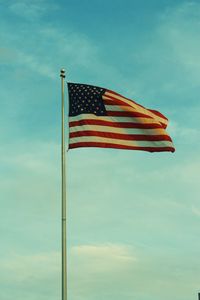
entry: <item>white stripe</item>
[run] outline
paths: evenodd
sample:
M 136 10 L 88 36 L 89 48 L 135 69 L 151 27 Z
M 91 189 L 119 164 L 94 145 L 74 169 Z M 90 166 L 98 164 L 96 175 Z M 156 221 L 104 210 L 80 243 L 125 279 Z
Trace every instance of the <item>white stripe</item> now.
M 70 133 L 80 131 L 89 131 L 108 132 L 113 133 L 128 134 L 132 134 L 151 135 L 167 135 L 166 131 L 163 129 L 145 129 L 129 128 L 125 128 L 113 127 L 98 125 L 80 125 L 82 126 L 78 126 L 70 127 Z
M 104 100 L 116 101 L 115 100 L 115 99 L 118 100 L 122 101 L 126 103 L 134 108 L 138 109 L 137 108 L 143 109 L 142 108 L 142 107 L 136 103 L 135 103 L 130 99 L 128 99 L 122 96 L 118 95 L 115 94 L 108 91 L 107 90 L 103 96 L 102 96 Z
M 132 108 L 133 107 L 128 106 L 112 105 L 105 105 L 106 111 L 119 111 L 132 112 L 130 111 L 134 112 L 137 110 Z
M 159 124 L 155 120 L 150 118 L 132 117 L 121 117 L 103 116 L 97 116 L 93 114 L 79 114 L 81 115 L 74 116 L 70 116 L 69 118 L 69 122 L 71 122 L 83 120 L 98 120 L 112 122 L 118 123 L 119 122 L 126 122 L 144 124 Z
M 95 136 L 82 136 L 84 137 L 80 137 L 70 138 L 70 144 L 78 143 L 83 142 L 88 142 L 107 143 L 111 143 L 117 145 L 131 146 L 146 147 L 156 147 L 154 148 L 161 147 L 173 147 L 173 144 L 169 141 L 134 141 L 115 139 L 107 138 Z
M 165 119 L 156 115 L 152 112 L 147 109 L 144 108 L 138 105 L 132 101 L 130 100 L 125 99 L 124 97 L 113 94 L 107 91 L 106 91 L 104 95 L 102 97 L 103 99 L 108 100 L 115 101 L 108 96 L 110 96 L 117 99 L 122 101 L 130 105 L 133 109 L 137 110 L 137 111 L 150 116 L 152 117 L 160 123 L 160 122 L 166 124 L 167 126 L 168 122 L 166 119 Z

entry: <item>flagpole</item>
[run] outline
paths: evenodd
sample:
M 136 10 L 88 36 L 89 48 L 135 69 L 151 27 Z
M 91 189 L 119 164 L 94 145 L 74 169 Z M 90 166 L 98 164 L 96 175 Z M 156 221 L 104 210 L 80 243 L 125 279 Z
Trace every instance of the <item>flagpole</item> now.
M 62 133 L 61 142 L 61 165 L 62 197 L 62 300 L 67 300 L 67 240 L 66 219 L 66 163 L 65 152 L 66 154 L 65 145 L 65 105 L 64 88 L 65 70 L 61 69 L 60 73 L 61 81 L 61 97 L 62 101 L 61 118 L 61 135 Z

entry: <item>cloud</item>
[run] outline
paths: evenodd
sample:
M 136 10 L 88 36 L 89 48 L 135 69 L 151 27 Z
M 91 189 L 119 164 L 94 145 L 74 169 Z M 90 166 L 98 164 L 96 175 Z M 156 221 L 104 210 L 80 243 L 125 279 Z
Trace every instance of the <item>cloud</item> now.
M 160 33 L 170 49 L 175 64 L 178 64 L 184 68 L 184 75 L 188 80 L 193 81 L 193 84 L 199 84 L 199 75 L 198 77 L 200 66 L 199 59 L 200 43 L 198 38 L 199 34 L 200 25 L 199 21 L 200 11 L 200 7 L 199 3 L 191 2 L 185 2 L 176 9 L 170 10 L 163 15 L 162 18 L 163 23 L 160 29 Z
M 21 51 L 18 51 L 17 54 L 17 60 L 20 65 L 22 64 L 24 67 L 34 72 L 34 73 L 38 73 L 43 76 L 49 78 L 54 79 L 56 78 L 56 74 L 51 64 L 45 63 L 42 62 L 41 58 L 31 54 L 25 53 Z
M 60 295 L 60 253 L 56 252 L 51 252 L 28 254 L 15 253 L 11 250 L 7 255 L 0 259 L 0 270 L 1 268 L 0 277 L 2 287 L 0 291 L 0 298 L 9 300 L 13 298 L 13 296 L 16 300 L 25 299 L 32 300 L 36 298 L 40 300 L 53 299 L 58 299 Z M 12 289 L 9 287 L 12 286 Z
M 33 20 L 37 18 L 40 18 L 45 14 L 51 10 L 53 10 L 58 9 L 58 5 L 49 1 L 43 0 L 34 0 L 30 2 L 31 1 L 25 0 L 21 0 L 17 1 L 13 0 L 14 1 L 10 1 L 9 7 L 10 11 L 18 16 L 22 17 L 28 20 Z
M 132 247 L 124 245 L 108 244 L 96 244 L 94 245 L 88 244 L 75 246 L 69 249 L 69 264 L 68 268 L 69 292 L 70 298 L 73 293 L 75 299 L 89 297 L 89 299 L 95 295 L 90 293 L 93 288 L 91 282 L 98 286 L 104 284 L 108 280 L 120 281 L 129 269 L 128 273 L 132 270 L 137 262 L 137 259 L 132 248 Z M 12 253 L 12 250 L 7 256 L 0 260 L 0 267 L 1 271 L 0 276 L 1 282 L 5 288 L 0 290 L 0 296 L 2 296 L 8 283 L 14 288 L 7 292 L 7 296 L 12 296 L 12 292 L 16 295 L 25 296 L 29 290 L 31 294 L 26 298 L 31 300 L 33 296 L 39 299 L 56 299 L 59 297 L 60 289 L 60 273 L 61 269 L 60 260 L 61 252 L 46 252 L 30 254 L 26 254 Z M 43 294 L 47 295 L 43 298 Z
M 184 300 L 191 294 L 191 291 L 197 290 L 198 284 L 197 280 L 193 280 L 197 271 L 198 273 L 198 268 L 193 269 L 194 274 L 192 275 L 190 266 L 195 266 L 195 260 L 187 259 L 187 253 L 180 254 L 175 252 L 167 247 L 166 252 L 160 252 L 160 250 L 155 248 L 152 249 L 144 247 L 136 250 L 132 247 L 127 245 L 111 244 L 97 244 L 93 245 L 89 244 L 87 245 L 80 245 L 72 247 L 70 252 L 69 269 L 69 294 L 73 295 L 74 299 L 104 299 L 108 297 L 111 299 L 119 299 L 123 296 L 126 299 L 132 299 L 136 297 L 139 299 L 146 299 L 145 294 L 149 294 L 149 299 L 154 299 L 159 300 L 163 294 L 163 290 L 165 290 L 164 300 L 168 297 L 178 296 L 180 289 L 184 290 L 185 296 Z M 185 259 L 183 263 L 183 256 Z
M 193 214 L 197 216 L 198 217 L 200 217 L 200 208 L 195 206 L 192 206 L 192 210 Z
M 0 51 L 0 60 L 2 64 L 5 64 L 11 66 L 15 66 L 14 71 L 15 72 L 17 73 L 18 68 L 24 67 L 24 74 L 28 77 L 29 73 L 25 71 L 27 70 L 33 72 L 33 74 L 39 74 L 47 78 L 54 79 L 56 78 L 56 73 L 54 68 L 52 64 L 47 62 L 46 63 L 42 61 L 41 57 L 25 51 L 15 48 L 16 49 L 11 48 L 7 47 L 9 48 L 1 48 Z M 23 74 L 21 69 L 21 73 L 20 78 L 23 78 L 22 74 Z M 15 76 L 17 77 L 15 78 L 19 80 L 19 76 Z
M 138 260 L 137 256 L 136 256 L 132 247 L 125 245 L 112 244 L 91 244 L 75 246 L 71 248 L 69 266 L 69 284 L 70 294 L 73 294 L 74 299 L 98 299 L 101 297 L 109 297 L 113 300 L 116 295 L 117 290 L 119 293 L 119 284 L 121 287 L 128 277 L 134 270 Z M 117 287 L 115 292 L 113 289 L 113 285 Z
M 199 58 L 200 46 L 199 35 L 200 25 L 199 21 L 200 13 L 200 3 L 184 1 L 182 3 L 169 5 L 168 9 L 162 11 L 158 17 L 154 27 L 148 34 L 148 39 L 144 35 L 138 47 L 134 51 L 132 57 L 134 64 L 138 66 L 138 75 L 135 79 L 134 84 L 138 95 L 144 97 L 156 105 L 167 107 L 170 115 L 175 111 L 178 103 L 179 105 L 179 112 L 188 102 L 196 106 L 197 102 L 194 95 L 198 96 L 197 89 L 200 83 L 199 74 L 200 67 Z
M 0 50 L 0 63 L 3 64 L 8 64 L 12 62 L 16 59 L 16 55 L 15 51 L 12 50 L 12 49 L 1 47 Z
M 58 276 L 60 265 L 60 253 L 56 252 L 30 254 L 24 255 L 16 253 L 12 253 L 12 249 L 10 255 L 6 258 L 0 260 L 1 272 L 2 279 L 7 280 L 11 280 L 20 283 L 25 282 L 31 284 L 32 280 L 40 281 L 48 278 Z
M 12 149 L 8 150 L 7 145 L 1 148 L 1 162 L 3 167 L 3 165 L 9 169 L 12 168 L 13 170 L 16 169 L 22 174 L 29 172 L 29 174 L 34 174 L 38 176 L 38 172 L 46 175 L 53 174 L 58 167 L 56 165 L 58 159 L 57 155 L 59 152 L 59 145 L 51 142 L 32 141 L 28 139 L 21 144 L 19 143 L 15 143 L 15 155 L 12 155 Z M 25 149 L 24 144 L 25 144 L 29 147 Z
M 75 81 L 87 80 L 90 83 L 96 83 L 97 81 L 101 84 L 114 82 L 113 78 L 114 74 L 123 80 L 122 76 L 115 66 L 108 62 L 102 57 L 103 53 L 102 46 L 82 31 L 78 31 L 70 24 L 66 23 L 65 28 L 61 23 L 54 24 L 50 21 L 43 21 L 42 15 L 55 7 L 51 2 L 38 0 L 34 1 L 21 0 L 19 1 L 10 1 L 8 7 L 11 12 L 24 17 L 23 19 L 17 19 L 11 23 L 5 18 L 0 19 L 0 24 L 5 30 L 1 32 L 0 36 L 3 45 L 0 54 L 0 59 L 2 60 L 16 73 L 16 79 L 20 80 L 22 77 L 17 75 L 23 68 L 29 78 L 38 74 L 51 79 L 55 79 L 61 67 L 65 67 L 70 78 L 75 77 Z M 7 7 L 3 6 L 3 7 L 7 14 Z M 104 75 L 103 80 L 101 75 L 102 71 Z M 12 60 L 8 59 L 12 54 Z M 39 21 L 34 19 L 36 18 L 40 18 Z M 3 50 L 6 49 L 7 54 Z M 30 22 L 31 19 L 35 22 Z
M 198 140 L 199 142 L 200 138 L 200 129 L 192 124 L 192 121 L 187 123 L 187 126 L 179 121 L 179 124 L 178 122 L 174 120 L 175 121 L 170 122 L 169 127 L 169 133 L 170 131 L 173 135 L 174 140 L 178 143 L 178 148 L 180 143 L 181 144 L 190 147 L 195 144 L 197 145 L 195 146 L 199 146 Z M 199 114 L 198 113 L 197 111 L 195 115 L 195 113 L 193 114 L 193 118 L 197 118 L 194 116 Z
M 151 300 L 159 300 L 165 289 L 164 300 L 173 296 L 177 298 L 180 293 L 180 288 L 184 295 L 183 300 L 190 299 L 191 294 L 198 290 L 198 267 L 195 267 L 196 263 L 195 258 L 189 258 L 186 250 L 181 253 L 172 252 L 172 249 L 162 253 L 155 249 L 147 251 L 144 247 L 137 250 L 131 246 L 120 244 L 102 243 L 104 244 L 85 244 L 73 246 L 69 248 L 68 258 L 68 292 L 69 296 L 76 300 L 83 299 L 98 300 L 107 298 L 119 300 L 122 296 L 126 299 L 132 299 L 135 297 L 144 300 L 147 292 Z M 60 270 L 61 272 L 60 252 L 37 252 L 30 254 L 15 253 L 11 250 L 5 257 L 0 259 L 0 277 L 3 287 L 0 291 L 0 296 L 6 296 L 2 299 L 11 299 L 15 294 L 15 299 L 19 300 L 24 297 L 29 300 L 35 299 L 36 296 L 38 300 L 57 299 L 60 297 Z
M 55 71 L 55 65 L 52 65 L 51 58 L 45 55 L 46 51 L 41 45 L 41 40 L 38 34 L 33 37 L 30 33 L 31 30 L 21 29 L 18 30 L 18 34 L 13 35 L 13 30 L 12 25 L 10 26 L 1 21 L 1 25 L 7 28 L 7 31 L 1 32 L 1 38 L 4 42 L 5 46 L 0 49 L 0 62 L 8 66 L 10 71 L 9 76 L 12 76 L 16 74 L 15 80 L 24 79 L 23 71 L 28 79 L 29 78 L 38 74 L 45 78 L 55 79 L 56 76 Z M 37 50 L 32 50 L 35 49 L 34 44 L 37 44 Z M 31 50 L 28 46 L 29 42 L 31 45 Z
M 86 268 L 87 273 L 95 273 L 120 272 L 120 270 L 129 268 L 133 267 L 136 262 L 137 264 L 137 259 L 133 251 L 132 247 L 123 245 L 107 244 L 101 245 L 84 245 L 76 246 L 72 247 L 71 251 L 72 259 L 72 263 L 79 259 L 79 266 Z
M 56 52 L 58 54 L 60 61 L 66 63 L 66 73 L 68 77 L 68 69 L 69 71 L 69 75 L 73 81 L 74 73 L 76 74 L 75 81 L 82 80 L 86 80 L 84 74 L 88 72 L 90 74 L 88 79 L 88 83 L 92 83 L 96 84 L 98 80 L 100 83 L 104 80 L 106 82 L 112 83 L 113 74 L 114 74 L 122 79 L 121 75 L 115 66 L 104 61 L 102 57 L 102 49 L 99 44 L 98 44 L 87 36 L 87 34 L 83 32 L 74 30 L 73 27 L 69 26 L 63 31 L 63 29 L 57 27 L 47 26 L 46 28 L 42 28 L 39 33 L 42 39 L 43 40 L 50 41 L 54 46 L 54 53 Z M 99 77 L 102 71 L 104 75 L 104 79 L 102 80 L 102 76 Z
M 72 247 L 70 251 L 68 271 L 68 291 L 70 298 L 73 294 L 73 299 L 101 299 L 108 296 L 112 299 L 120 299 L 122 296 L 128 299 L 135 296 L 145 299 L 142 291 L 149 292 L 150 299 L 154 299 L 159 300 L 165 288 L 165 296 L 178 296 L 180 287 L 185 294 L 184 300 L 193 292 L 197 289 L 198 285 L 195 279 L 191 285 L 191 276 L 197 274 L 197 269 L 192 267 L 194 264 L 194 260 L 186 261 L 184 267 L 177 256 L 166 255 L 161 256 L 156 252 L 153 260 L 147 257 L 141 257 L 143 261 L 137 259 L 131 246 L 109 244 L 93 245 L 81 245 Z M 60 295 L 60 252 L 47 252 L 25 255 L 15 253 L 0 261 L 1 272 L 0 276 L 3 287 L 0 292 L 0 296 L 6 295 L 6 299 L 11 299 L 14 293 L 17 300 L 24 296 L 29 300 L 35 297 L 40 300 L 47 299 L 57 299 Z M 5 295 L 6 285 L 12 285 L 12 289 L 8 289 Z M 173 268 L 173 272 L 169 271 Z M 152 294 L 154 298 L 151 298 Z
M 9 222 L 16 224 L 10 232 L 11 235 L 16 235 L 20 239 L 23 235 L 25 247 L 29 246 L 25 243 L 29 237 L 28 231 L 32 231 L 32 238 L 36 240 L 42 238 L 42 234 L 46 231 L 46 225 L 50 227 L 52 234 L 56 229 L 52 227 L 54 226 L 59 217 L 60 209 L 60 155 L 59 147 L 53 143 L 32 141 L 31 140 L 16 144 L 12 144 L 13 147 L 8 149 L 7 145 L 1 148 L 1 164 L 2 168 L 0 188 L 1 188 L 1 204 L 4 210 L 4 216 L 2 216 L 2 223 L 6 229 Z M 40 235 L 35 234 L 40 226 Z M 18 248 L 18 243 L 15 237 L 13 243 L 15 242 Z M 12 150 L 14 146 L 15 150 L 14 155 Z M 45 213 L 45 222 L 42 221 Z M 24 222 L 28 224 L 24 228 Z M 45 246 L 41 239 L 41 245 Z M 3 228 L 1 228 L 1 232 L 3 233 Z M 8 242 L 9 244 L 11 242 L 10 238 Z M 51 233 L 47 230 L 49 234 Z

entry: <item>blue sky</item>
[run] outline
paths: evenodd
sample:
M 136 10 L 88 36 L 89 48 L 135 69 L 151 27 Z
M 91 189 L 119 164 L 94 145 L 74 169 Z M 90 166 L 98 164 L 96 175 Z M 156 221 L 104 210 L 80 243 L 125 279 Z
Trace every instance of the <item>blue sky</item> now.
M 0 96 L 1 106 L 0 137 L 1 141 L 0 156 L 1 163 L 0 184 L 0 234 L 1 238 L 0 249 L 0 299 L 60 300 L 60 234 L 60 213 L 61 209 L 60 188 L 60 69 L 64 67 L 67 71 L 67 80 L 97 85 L 114 90 L 150 108 L 159 110 L 170 119 L 168 131 L 174 141 L 176 153 L 147 153 L 140 151 L 127 151 L 107 149 L 78 149 L 70 151 L 67 156 L 68 214 L 69 300 L 133 300 L 195 300 L 200 287 L 199 241 L 200 215 L 199 191 L 200 147 L 200 131 L 199 124 L 200 104 L 199 100 L 200 68 L 199 58 L 200 48 L 200 5 L 199 1 L 135 0 L 92 0 L 55 1 L 49 0 L 0 0 L 0 61 L 1 67 Z

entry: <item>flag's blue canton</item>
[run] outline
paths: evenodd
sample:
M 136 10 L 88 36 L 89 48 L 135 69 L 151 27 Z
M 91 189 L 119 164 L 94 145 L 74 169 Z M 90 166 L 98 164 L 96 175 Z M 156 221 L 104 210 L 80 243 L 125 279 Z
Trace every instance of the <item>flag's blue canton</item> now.
M 69 99 L 69 116 L 76 116 L 80 114 L 90 114 L 90 113 L 94 114 L 98 116 L 106 115 L 106 110 L 102 99 L 102 95 L 104 94 L 106 90 L 102 88 L 94 86 L 89 85 L 72 83 L 68 83 Z

